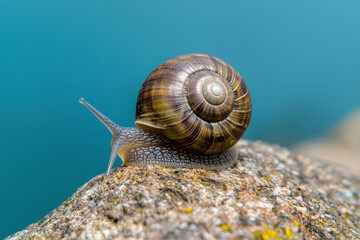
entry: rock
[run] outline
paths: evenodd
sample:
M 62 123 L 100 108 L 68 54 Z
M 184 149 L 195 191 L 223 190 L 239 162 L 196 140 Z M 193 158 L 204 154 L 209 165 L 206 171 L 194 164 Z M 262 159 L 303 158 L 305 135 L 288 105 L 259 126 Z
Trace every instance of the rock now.
M 220 239 L 360 239 L 359 181 L 345 176 L 327 164 L 299 155 L 294 155 L 287 150 L 275 145 L 258 142 L 239 141 L 238 146 L 240 152 L 239 159 L 234 167 L 228 169 L 213 171 L 197 169 L 167 168 L 157 166 L 137 167 L 121 167 L 113 171 L 110 178 L 106 180 L 100 175 L 91 180 L 83 186 L 72 196 L 38 223 L 34 223 L 24 230 L 15 234 L 7 239 Z
M 359 176 L 360 170 L 360 108 L 346 118 L 339 126 L 327 133 L 322 137 L 296 145 L 293 149 L 295 152 L 309 155 L 313 158 L 325 159 L 337 164 L 340 167 L 351 174 Z

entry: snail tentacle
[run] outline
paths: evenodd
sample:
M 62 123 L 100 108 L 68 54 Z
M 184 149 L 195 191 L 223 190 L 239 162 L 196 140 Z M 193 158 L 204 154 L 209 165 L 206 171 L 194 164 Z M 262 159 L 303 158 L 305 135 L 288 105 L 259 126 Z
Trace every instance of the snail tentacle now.
M 99 111 L 85 100 L 84 98 L 80 98 L 79 102 L 86 106 L 110 131 L 113 135 L 112 144 L 112 149 L 109 160 L 107 170 L 104 177 L 108 177 L 110 174 L 111 169 L 120 150 L 123 144 L 123 133 L 125 128 L 122 127 L 118 125 Z
M 113 135 L 117 133 L 120 133 L 123 129 L 124 128 L 118 125 L 106 116 L 99 111 L 85 100 L 85 98 L 81 97 L 79 100 L 79 102 L 87 107 L 102 123 L 110 130 Z
M 112 142 L 111 153 L 109 159 L 107 170 L 105 174 L 105 177 L 107 177 L 109 176 L 113 165 L 115 161 L 119 151 L 122 146 L 122 141 L 123 139 L 121 135 L 115 134 L 113 137 Z

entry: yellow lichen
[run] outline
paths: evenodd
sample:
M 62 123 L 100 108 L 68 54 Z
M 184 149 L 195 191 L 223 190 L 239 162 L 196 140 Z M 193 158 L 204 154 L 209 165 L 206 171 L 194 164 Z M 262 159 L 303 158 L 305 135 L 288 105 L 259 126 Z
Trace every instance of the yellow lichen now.
M 207 183 L 205 182 L 207 181 L 204 181 L 198 178 L 197 174 L 195 172 L 194 174 L 195 180 L 200 183 L 203 184 Z
M 270 236 L 275 237 L 277 236 L 277 232 L 274 230 L 270 228 L 268 228 L 265 232 L 270 235 Z
M 291 229 L 288 227 L 285 229 L 286 237 L 290 239 L 294 239 L 294 236 Z
M 344 214 L 345 218 L 346 221 L 350 220 L 350 215 L 347 213 Z
M 197 180 L 198 182 L 202 184 L 205 184 L 207 182 L 199 179 L 197 179 Z
M 267 180 L 265 181 L 270 182 L 271 181 L 271 177 L 267 177 L 263 176 L 262 179 Z
M 140 206 L 138 209 L 139 213 L 142 209 Z
M 274 229 L 268 228 L 266 230 L 262 231 L 258 231 L 254 232 L 254 236 L 256 240 L 283 240 L 277 234 L 277 233 Z
M 117 204 L 119 202 L 119 198 L 118 197 L 115 201 Z
M 297 220 L 295 223 L 295 225 L 298 229 L 300 225 L 300 224 Z
M 222 224 L 221 227 L 222 230 L 225 231 L 230 231 L 231 229 L 231 227 L 227 224 Z
M 194 211 L 193 210 L 192 208 L 183 208 L 182 211 L 190 214 Z
M 257 231 L 253 233 L 254 236 L 256 240 L 262 240 L 262 231 Z

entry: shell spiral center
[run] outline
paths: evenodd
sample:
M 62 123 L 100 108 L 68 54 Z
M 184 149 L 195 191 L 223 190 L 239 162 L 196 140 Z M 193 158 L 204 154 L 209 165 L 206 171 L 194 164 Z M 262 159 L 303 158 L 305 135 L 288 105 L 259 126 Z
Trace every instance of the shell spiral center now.
M 231 112 L 233 108 L 234 102 L 234 95 L 231 87 L 227 80 L 216 72 L 206 71 L 200 71 L 191 76 L 187 88 L 187 96 L 189 104 L 194 113 L 203 119 L 209 122 L 215 122 L 220 121 L 226 118 Z
M 219 83 L 218 82 L 213 80 L 209 80 L 204 83 L 202 89 L 202 93 L 206 100 L 208 102 L 213 105 L 219 105 L 225 101 L 226 95 L 224 87 Z

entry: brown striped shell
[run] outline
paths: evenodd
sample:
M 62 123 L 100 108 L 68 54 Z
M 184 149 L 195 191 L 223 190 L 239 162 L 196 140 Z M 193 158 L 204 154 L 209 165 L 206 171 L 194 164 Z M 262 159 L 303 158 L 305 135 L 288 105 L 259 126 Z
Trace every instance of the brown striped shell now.
M 189 54 L 174 58 L 164 63 L 151 72 L 143 84 L 139 93 L 137 102 L 135 124 L 144 129 L 153 129 L 160 132 L 168 138 L 173 140 L 190 150 L 205 154 L 213 154 L 222 152 L 233 146 L 243 135 L 249 124 L 251 113 L 251 99 L 247 86 L 239 74 L 230 65 L 219 59 L 212 56 L 201 54 Z

